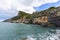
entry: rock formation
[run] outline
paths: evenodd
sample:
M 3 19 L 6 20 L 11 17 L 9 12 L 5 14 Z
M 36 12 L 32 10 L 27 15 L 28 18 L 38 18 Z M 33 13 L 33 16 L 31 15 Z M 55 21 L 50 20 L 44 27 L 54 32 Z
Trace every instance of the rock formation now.
M 60 7 L 51 7 L 43 11 L 34 12 L 31 14 L 26 13 L 22 11 L 19 11 L 18 15 L 10 19 L 5 20 L 4 22 L 11 22 L 22 23 L 35 24 L 50 25 L 52 24 L 57 25 L 60 24 Z M 55 22 L 55 20 L 56 20 L 56 21 Z M 59 20 L 59 21 L 58 22 L 58 20 Z M 59 25 L 59 26 L 60 26 L 60 25 Z

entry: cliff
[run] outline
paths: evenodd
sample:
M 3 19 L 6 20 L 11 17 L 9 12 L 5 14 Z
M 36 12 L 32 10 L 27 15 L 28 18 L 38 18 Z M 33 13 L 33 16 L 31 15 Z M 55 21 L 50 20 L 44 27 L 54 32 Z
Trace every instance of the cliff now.
M 55 20 L 58 21 L 58 18 L 60 19 L 60 17 L 57 16 L 60 16 L 60 7 L 51 7 L 47 9 L 42 11 L 33 12 L 32 14 L 29 14 L 22 11 L 19 11 L 18 15 L 12 18 L 5 20 L 4 22 L 29 23 L 32 24 L 33 23 L 33 24 L 42 24 L 42 25 L 46 25 L 47 24 L 47 25 L 51 25 L 51 23 L 56 25 L 57 22 L 54 21 L 55 23 L 52 23 L 53 22 L 53 18 L 56 18 Z M 57 18 L 56 17 L 57 17 Z M 59 22 L 58 22 L 59 23 Z
M 8 22 L 19 23 L 23 23 L 27 20 L 25 19 L 31 19 L 31 14 L 26 13 L 22 11 L 19 11 L 18 15 L 9 19 L 8 19 L 2 22 Z

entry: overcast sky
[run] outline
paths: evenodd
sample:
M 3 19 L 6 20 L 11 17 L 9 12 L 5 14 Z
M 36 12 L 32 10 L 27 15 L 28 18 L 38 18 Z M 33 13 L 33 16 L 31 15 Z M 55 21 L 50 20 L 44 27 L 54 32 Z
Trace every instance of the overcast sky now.
M 0 0 L 0 21 L 3 20 L 10 18 L 17 15 L 18 11 L 23 11 L 31 14 L 32 12 L 44 10 L 52 6 L 60 6 L 60 0 Z

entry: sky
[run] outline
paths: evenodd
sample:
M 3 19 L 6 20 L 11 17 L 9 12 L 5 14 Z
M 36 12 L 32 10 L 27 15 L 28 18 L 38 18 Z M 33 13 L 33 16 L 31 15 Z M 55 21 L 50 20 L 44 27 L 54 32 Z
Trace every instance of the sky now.
M 46 9 L 52 6 L 57 6 L 55 7 L 60 6 L 60 0 L 0 0 L 0 21 L 2 21 L 8 19 L 17 15 L 18 13 L 18 11 L 23 11 L 27 13 L 31 13 L 30 14 L 36 11 L 41 11 Z

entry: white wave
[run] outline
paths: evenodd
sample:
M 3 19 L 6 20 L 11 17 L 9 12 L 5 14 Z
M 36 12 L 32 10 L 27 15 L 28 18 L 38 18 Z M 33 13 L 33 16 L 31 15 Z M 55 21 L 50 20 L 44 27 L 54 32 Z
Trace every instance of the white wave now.
M 60 30 L 52 30 L 56 32 L 55 34 L 51 33 L 50 33 L 48 38 L 47 36 L 47 40 L 60 40 L 59 35 L 60 37 Z
M 48 32 L 36 35 L 28 35 L 26 40 L 60 40 L 60 30 L 52 30 L 57 33 L 54 34 L 52 31 L 52 33 Z
M 29 35 L 31 36 L 27 36 L 27 40 L 36 40 L 36 38 L 34 38 L 34 35 Z

